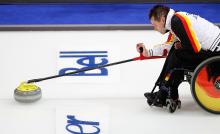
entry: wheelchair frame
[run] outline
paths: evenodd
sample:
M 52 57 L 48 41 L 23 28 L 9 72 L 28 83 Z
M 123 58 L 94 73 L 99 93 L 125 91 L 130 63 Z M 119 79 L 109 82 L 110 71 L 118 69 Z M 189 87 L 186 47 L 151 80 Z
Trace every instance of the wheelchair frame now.
M 196 67 L 195 70 L 186 69 L 182 68 L 175 68 L 170 71 L 171 76 L 173 72 L 178 71 L 184 71 L 184 80 L 181 81 L 184 82 L 188 82 L 190 85 L 191 94 L 198 105 L 203 109 L 208 112 L 216 114 L 220 114 L 220 96 L 216 98 L 213 98 L 208 95 L 210 94 L 204 94 L 210 99 L 203 100 L 204 96 L 203 98 L 199 96 L 198 97 L 198 92 L 203 92 L 203 88 L 202 90 L 198 88 L 197 79 L 199 73 L 200 75 L 201 70 L 205 68 L 210 64 L 214 62 L 218 62 L 216 63 L 220 64 L 220 56 L 214 56 L 205 60 Z M 168 102 L 167 107 L 170 113 L 171 113 L 175 112 L 176 108 L 180 108 L 181 106 L 181 102 L 176 102 L 171 99 L 171 97 L 169 97 L 169 92 L 167 102 Z M 159 78 L 161 77 L 159 77 L 154 86 L 151 92 L 152 94 L 156 88 L 156 87 L 160 85 Z M 215 90 L 215 91 L 215 93 L 220 94 L 220 89 L 215 89 L 214 84 L 213 82 L 213 87 L 209 89 L 205 89 L 208 90 Z M 209 104 L 211 103 L 215 103 L 215 101 L 217 102 L 215 106 L 209 107 L 206 103 L 206 101 L 210 101 Z M 217 75 L 220 77 L 220 74 Z M 162 74 L 163 70 L 161 73 Z M 219 84 L 218 86 L 220 86 Z

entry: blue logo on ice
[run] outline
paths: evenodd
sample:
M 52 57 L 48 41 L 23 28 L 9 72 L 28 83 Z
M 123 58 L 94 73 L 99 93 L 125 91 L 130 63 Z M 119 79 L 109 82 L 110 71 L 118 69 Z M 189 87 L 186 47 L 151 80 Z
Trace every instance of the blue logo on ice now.
M 62 68 L 59 72 L 60 75 L 64 74 L 71 71 L 77 71 L 81 69 L 84 69 L 98 66 L 107 64 L 108 62 L 107 55 L 107 51 L 61 51 L 60 54 L 60 58 L 70 58 L 74 59 L 77 58 L 76 64 L 77 63 L 79 65 L 84 66 L 81 68 L 70 67 L 66 68 Z M 108 75 L 108 70 L 105 68 L 100 68 L 99 70 L 100 72 L 95 73 L 81 72 L 74 74 L 71 75 L 73 76 L 104 76 Z M 73 64 L 75 64 L 74 62 Z
M 68 119 L 67 121 L 66 130 L 72 134 L 99 134 L 100 132 L 100 128 L 97 126 L 99 126 L 99 122 L 87 121 L 81 121 L 76 119 L 75 116 L 69 115 L 67 115 L 67 119 Z M 94 129 L 93 128 L 91 132 L 91 130 L 92 129 L 88 130 L 83 129 L 87 127 L 93 127 Z M 76 129 L 77 127 L 78 128 L 77 130 L 79 131 L 76 131 Z

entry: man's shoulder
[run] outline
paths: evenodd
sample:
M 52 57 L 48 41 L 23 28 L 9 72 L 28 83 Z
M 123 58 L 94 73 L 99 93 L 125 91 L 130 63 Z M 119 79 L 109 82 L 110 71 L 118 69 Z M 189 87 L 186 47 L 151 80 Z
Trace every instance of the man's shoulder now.
M 183 12 L 177 12 L 172 16 L 171 21 L 171 26 L 176 25 L 181 22 L 181 21 L 178 15 L 180 13 L 185 13 Z
M 186 19 L 188 15 L 189 15 L 191 14 L 186 12 L 180 11 L 177 12 L 172 16 L 171 21 L 171 25 L 175 25 L 176 24 L 181 23 L 181 20 L 185 20 Z

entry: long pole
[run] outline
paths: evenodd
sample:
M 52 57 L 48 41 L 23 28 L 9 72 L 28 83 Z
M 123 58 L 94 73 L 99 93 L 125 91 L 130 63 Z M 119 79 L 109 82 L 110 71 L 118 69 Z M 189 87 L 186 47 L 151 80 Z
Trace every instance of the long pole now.
M 101 65 L 94 67 L 90 67 L 75 71 L 63 74 L 60 74 L 46 77 L 42 78 L 28 80 L 27 83 L 34 83 L 42 81 L 51 79 L 60 77 L 67 76 L 69 75 L 78 73 L 87 71 L 97 69 L 106 67 L 120 64 L 129 62 L 139 60 L 154 59 L 161 58 L 165 58 L 165 56 L 158 56 L 144 57 L 142 54 L 142 50 L 139 57 L 137 57 L 130 59 L 125 60 L 112 63 L 103 65 Z

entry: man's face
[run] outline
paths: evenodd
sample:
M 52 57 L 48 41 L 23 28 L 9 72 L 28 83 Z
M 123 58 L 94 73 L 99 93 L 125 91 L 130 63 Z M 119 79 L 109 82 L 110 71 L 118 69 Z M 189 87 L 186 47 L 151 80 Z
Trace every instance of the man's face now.
M 165 34 L 166 33 L 165 24 L 165 17 L 161 17 L 159 21 L 154 19 L 154 18 L 153 16 L 150 20 L 152 25 L 153 25 L 154 29 L 155 30 L 161 33 L 161 34 Z

